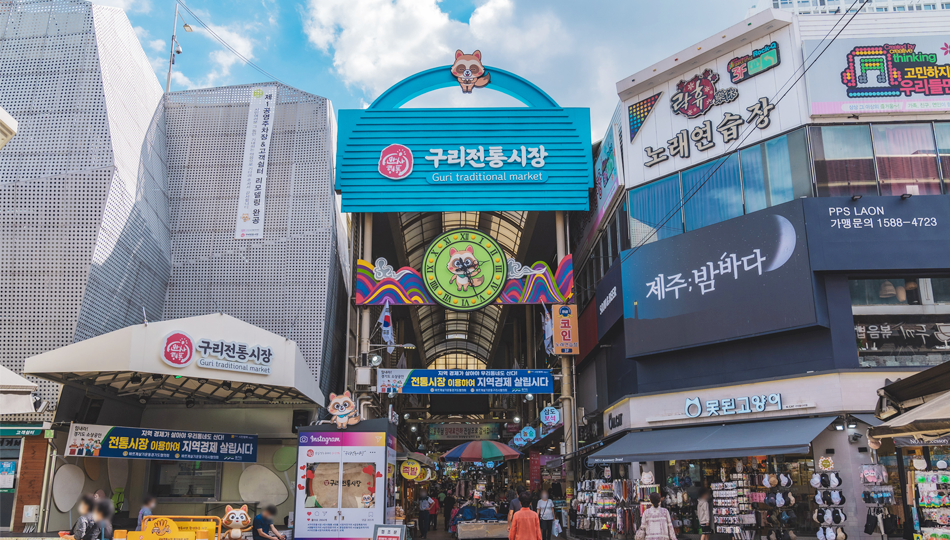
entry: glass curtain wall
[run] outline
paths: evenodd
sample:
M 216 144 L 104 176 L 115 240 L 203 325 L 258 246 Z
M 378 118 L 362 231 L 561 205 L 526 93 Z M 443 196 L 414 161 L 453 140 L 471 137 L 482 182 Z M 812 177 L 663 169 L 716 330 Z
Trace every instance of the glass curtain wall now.
M 937 163 L 937 154 L 934 144 L 934 135 L 930 124 L 875 124 L 871 127 L 880 184 L 881 194 L 895 196 L 907 194 L 914 195 L 941 195 L 941 183 Z
M 849 196 L 860 195 L 865 196 L 878 194 L 873 151 L 870 136 L 869 125 L 850 125 L 848 126 L 814 126 L 810 127 L 816 181 L 818 196 Z

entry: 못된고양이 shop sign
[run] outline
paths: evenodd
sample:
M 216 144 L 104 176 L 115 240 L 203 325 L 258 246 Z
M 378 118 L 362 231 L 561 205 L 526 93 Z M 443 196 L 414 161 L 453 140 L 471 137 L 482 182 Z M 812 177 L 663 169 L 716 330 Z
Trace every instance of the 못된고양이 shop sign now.
M 589 108 L 562 108 L 538 87 L 512 73 L 482 64 L 481 52 L 467 54 L 457 51 L 452 65 L 421 72 L 395 84 L 364 110 L 340 110 L 339 117 L 336 188 L 342 195 L 342 211 L 349 212 L 587 210 L 592 177 Z M 463 93 L 497 90 L 523 102 L 528 107 L 444 109 L 399 107 L 421 94 L 449 86 L 460 86 Z

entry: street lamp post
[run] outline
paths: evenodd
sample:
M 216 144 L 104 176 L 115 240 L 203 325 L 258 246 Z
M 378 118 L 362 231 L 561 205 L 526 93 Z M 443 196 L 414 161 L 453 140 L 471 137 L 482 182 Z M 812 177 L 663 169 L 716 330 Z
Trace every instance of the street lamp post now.
M 171 39 L 169 64 L 166 82 L 165 93 L 167 94 L 170 90 L 170 86 L 172 71 L 172 67 L 175 62 L 175 56 L 183 52 L 177 40 L 177 22 L 180 17 L 178 3 L 176 0 L 175 7 L 175 18 L 173 26 L 173 34 Z M 192 32 L 193 28 L 185 22 L 182 16 L 183 28 L 186 32 Z

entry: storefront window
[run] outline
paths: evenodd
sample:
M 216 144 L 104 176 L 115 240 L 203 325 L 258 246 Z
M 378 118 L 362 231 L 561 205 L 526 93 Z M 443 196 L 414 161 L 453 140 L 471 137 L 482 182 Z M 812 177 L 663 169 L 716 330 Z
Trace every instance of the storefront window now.
M 931 283 L 934 301 L 937 304 L 946 304 L 950 303 L 950 278 L 932 278 Z
M 876 279 L 850 280 L 849 284 L 851 293 L 852 305 L 857 306 L 884 305 L 919 305 L 921 301 L 919 282 L 915 279 L 890 278 L 886 279 Z
M 675 236 L 683 232 L 679 175 L 676 174 L 633 189 L 629 195 L 631 245 L 635 247 L 642 244 Z
M 850 126 L 810 126 L 818 196 L 878 195 L 869 127 L 860 125 Z
M 745 198 L 745 211 L 749 213 L 799 198 L 812 195 L 810 164 L 807 154 L 805 131 L 801 129 L 740 151 L 740 157 Z
M 154 460 L 150 462 L 149 481 L 149 492 L 160 498 L 181 499 L 201 499 L 214 500 L 219 498 L 219 479 L 221 475 L 221 469 L 220 464 L 211 462 L 195 462 Z
M 941 193 L 940 181 L 937 167 L 936 152 L 931 124 L 876 124 L 871 127 L 882 195 L 936 195 Z
M 934 124 L 937 145 L 944 181 L 947 187 L 947 192 L 950 193 L 950 122 L 939 122 Z
M 690 231 L 743 215 L 743 209 L 738 155 L 735 153 L 682 172 L 684 197 L 689 197 L 684 206 L 686 231 Z

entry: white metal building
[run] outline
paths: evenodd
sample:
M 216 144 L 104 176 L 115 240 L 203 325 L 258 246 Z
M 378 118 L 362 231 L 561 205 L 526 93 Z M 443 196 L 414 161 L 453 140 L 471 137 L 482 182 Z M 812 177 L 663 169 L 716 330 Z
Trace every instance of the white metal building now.
M 0 152 L 0 226 L 6 232 L 0 239 L 0 313 L 0 362 L 15 372 L 22 372 L 24 358 L 141 321 L 143 312 L 153 320 L 161 317 L 170 267 L 170 248 L 162 91 L 124 11 L 77 0 L 7 0 L 0 2 L 3 24 L 0 46 L 0 105 L 19 121 L 19 133 Z M 55 406 L 60 386 L 38 379 L 41 394 Z M 5 419 L 41 420 L 30 415 Z

